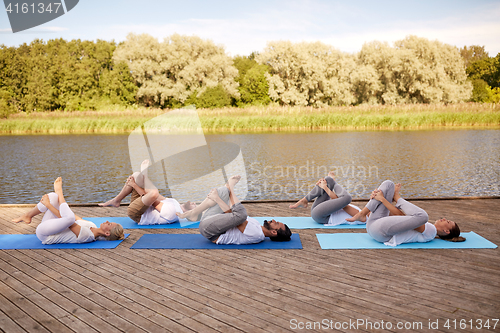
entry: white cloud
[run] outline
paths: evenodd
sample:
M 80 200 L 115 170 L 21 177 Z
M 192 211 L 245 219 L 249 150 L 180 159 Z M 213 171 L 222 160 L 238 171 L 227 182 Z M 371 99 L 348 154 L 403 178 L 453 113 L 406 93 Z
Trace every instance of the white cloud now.
M 53 26 L 51 27 L 37 27 L 36 29 L 41 31 L 58 32 L 66 31 L 69 29 L 65 27 L 59 27 Z

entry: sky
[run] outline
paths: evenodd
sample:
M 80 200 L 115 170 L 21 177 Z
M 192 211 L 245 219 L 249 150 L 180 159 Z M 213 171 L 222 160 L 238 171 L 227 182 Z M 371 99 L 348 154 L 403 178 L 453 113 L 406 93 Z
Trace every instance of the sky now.
M 124 41 L 129 33 L 147 33 L 161 40 L 175 33 L 186 35 L 194 35 L 210 40 L 224 47 L 228 55 L 249 55 L 252 51 L 262 52 L 268 41 L 289 40 L 293 42 L 309 42 L 320 41 L 342 51 L 352 53 L 359 52 L 365 42 L 382 41 L 390 44 L 409 35 L 414 35 L 461 47 L 473 45 L 484 46 L 490 56 L 496 56 L 500 51 L 500 0 L 479 0 L 473 1 L 451 0 L 389 1 L 283 0 L 224 1 L 220 0 L 143 0 L 139 1 L 123 0 L 80 0 L 76 7 L 59 18 L 21 32 L 13 33 L 5 9 L 0 9 L 0 44 L 15 46 L 38 39 L 48 40 L 56 38 L 90 40 L 100 39 L 119 42 Z

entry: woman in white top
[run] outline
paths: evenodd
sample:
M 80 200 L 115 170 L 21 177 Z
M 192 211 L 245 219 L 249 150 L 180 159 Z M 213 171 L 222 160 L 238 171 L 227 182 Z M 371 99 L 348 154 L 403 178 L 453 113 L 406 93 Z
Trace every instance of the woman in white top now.
M 93 222 L 83 220 L 74 214 L 66 202 L 63 193 L 61 176 L 54 183 L 54 187 L 55 193 L 46 194 L 42 198 L 41 202 L 29 212 L 12 221 L 17 223 L 23 221 L 27 223 L 31 222 L 32 217 L 41 213 L 45 213 L 42 219 L 36 230 L 36 234 L 43 244 L 70 243 L 85 243 L 94 241 L 98 239 L 113 240 L 119 240 L 124 239 L 123 227 L 119 224 L 107 221 L 98 228 Z
M 144 160 L 141 165 L 141 172 L 134 172 L 126 181 L 124 186 L 118 195 L 114 198 L 104 203 L 99 204 L 99 206 L 106 207 L 119 207 L 122 200 L 131 193 L 132 197 L 127 210 L 127 215 L 139 225 L 148 225 L 169 224 L 180 221 L 176 213 L 184 213 L 195 208 L 197 203 L 187 201 L 186 203 L 180 204 L 176 199 L 163 197 L 148 177 L 149 160 Z
M 345 218 L 349 218 L 356 214 L 360 209 L 355 206 L 350 204 L 352 199 L 350 194 L 339 184 L 335 180 L 335 175 L 333 171 L 330 171 L 327 177 L 319 179 L 313 189 L 303 198 L 296 203 L 288 207 L 292 209 L 302 206 L 306 209 L 309 201 L 315 200 L 311 208 L 311 216 L 315 222 L 325 225 L 354 224 L 362 224 L 362 222 L 347 222 Z
M 455 222 L 443 218 L 438 220 L 433 224 L 428 222 L 428 215 L 424 210 L 404 200 L 400 195 L 401 184 L 394 184 L 391 180 L 386 180 L 375 190 L 371 193 L 371 199 L 363 209 L 347 221 L 366 221 L 366 227 L 368 234 L 376 240 L 390 246 L 396 246 L 403 243 L 420 242 L 429 242 L 437 236 L 443 239 L 451 241 L 463 241 L 466 239 L 460 236 L 460 229 Z M 392 205 L 393 200 L 397 203 Z M 365 217 L 370 213 L 368 219 Z

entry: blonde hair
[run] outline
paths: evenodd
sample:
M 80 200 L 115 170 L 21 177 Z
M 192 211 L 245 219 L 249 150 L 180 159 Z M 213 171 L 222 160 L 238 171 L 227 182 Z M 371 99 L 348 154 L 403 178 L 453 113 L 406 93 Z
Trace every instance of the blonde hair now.
M 110 230 L 110 235 L 106 237 L 105 238 L 110 241 L 115 240 L 123 240 L 124 238 L 124 231 L 123 227 L 119 224 L 118 224 Z

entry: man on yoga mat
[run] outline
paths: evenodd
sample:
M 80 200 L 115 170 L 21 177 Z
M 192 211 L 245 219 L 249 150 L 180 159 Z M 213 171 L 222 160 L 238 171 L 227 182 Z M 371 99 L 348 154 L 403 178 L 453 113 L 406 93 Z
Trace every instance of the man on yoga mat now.
M 193 221 L 197 221 L 201 219 L 199 229 L 201 234 L 211 241 L 217 244 L 252 244 L 262 242 L 267 236 L 273 241 L 291 241 L 291 232 L 286 224 L 274 220 L 269 221 L 265 221 L 263 226 L 256 220 L 248 216 L 245 208 L 238 199 L 235 194 L 234 187 L 241 177 L 239 176 L 232 176 L 226 185 L 216 189 L 212 189 L 205 200 L 198 206 L 192 210 L 185 213 L 178 213 L 177 216 Z
M 132 175 L 128 177 L 124 186 L 118 195 L 114 198 L 106 202 L 98 205 L 104 207 L 119 207 L 121 202 L 128 194 L 132 193 L 131 202 L 128 207 L 127 212 L 130 218 L 140 225 L 147 225 L 168 224 L 178 222 L 179 219 L 176 213 L 184 213 L 189 211 L 196 207 L 195 203 L 189 201 L 183 204 L 172 198 L 166 198 L 160 195 L 157 189 L 149 179 L 147 173 L 147 169 L 149 166 L 149 160 L 144 160 L 141 165 L 141 172 L 136 172 Z

